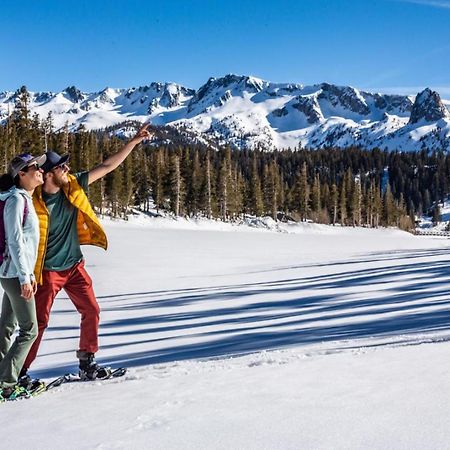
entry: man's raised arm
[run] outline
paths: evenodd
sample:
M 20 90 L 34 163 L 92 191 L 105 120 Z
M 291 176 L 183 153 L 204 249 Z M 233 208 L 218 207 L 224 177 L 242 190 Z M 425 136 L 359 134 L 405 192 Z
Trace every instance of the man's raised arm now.
M 137 145 L 143 141 L 143 140 L 151 138 L 152 133 L 147 130 L 149 125 L 147 124 L 142 127 L 139 130 L 133 138 L 120 150 L 116 153 L 110 156 L 103 162 L 89 171 L 88 176 L 88 185 L 103 177 L 118 167 L 122 163 L 135 147 Z

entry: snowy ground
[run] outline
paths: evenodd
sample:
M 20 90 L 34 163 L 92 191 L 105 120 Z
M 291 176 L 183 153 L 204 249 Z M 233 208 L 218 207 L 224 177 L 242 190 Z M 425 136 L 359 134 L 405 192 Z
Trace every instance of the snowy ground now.
M 206 227 L 170 229 L 165 225 L 105 223 L 111 244 L 107 253 L 95 248 L 85 248 L 88 269 L 92 276 L 102 309 L 100 362 L 131 367 L 127 377 L 113 381 L 66 385 L 31 400 L 0 405 L 6 425 L 2 434 L 2 448 L 17 449 L 434 449 L 450 448 L 450 430 L 445 419 L 450 416 L 450 241 L 443 238 L 417 237 L 394 230 L 344 229 L 306 225 L 289 234 L 234 226 L 219 230 Z M 79 317 L 64 292 L 55 303 L 51 323 L 34 368 L 34 375 L 49 378 L 75 368 Z

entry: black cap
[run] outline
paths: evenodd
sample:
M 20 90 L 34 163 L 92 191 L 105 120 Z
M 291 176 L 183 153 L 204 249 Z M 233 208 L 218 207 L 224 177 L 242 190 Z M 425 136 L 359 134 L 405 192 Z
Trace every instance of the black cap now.
M 44 164 L 42 166 L 43 172 L 47 173 L 54 168 L 61 165 L 65 163 L 69 160 L 69 154 L 66 154 L 61 156 L 57 153 L 53 151 L 48 151 L 44 154 L 46 155 L 46 160 Z

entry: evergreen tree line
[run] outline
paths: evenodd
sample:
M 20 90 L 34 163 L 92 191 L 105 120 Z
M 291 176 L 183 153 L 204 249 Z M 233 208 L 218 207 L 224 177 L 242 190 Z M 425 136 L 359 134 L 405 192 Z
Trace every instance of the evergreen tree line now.
M 384 152 L 376 149 L 369 151 L 357 148 L 312 150 L 302 149 L 267 152 L 260 150 L 236 150 L 229 148 L 213 150 L 205 146 L 152 146 L 148 144 L 134 151 L 120 167 L 98 182 L 91 185 L 89 195 L 92 203 L 101 212 L 124 217 L 133 206 L 148 211 L 152 200 L 157 210 L 169 211 L 178 216 L 203 216 L 235 221 L 244 215 L 271 216 L 276 220 L 293 219 L 354 226 L 397 226 L 403 229 L 413 229 L 415 215 L 433 211 L 435 221 L 439 220 L 439 203 L 444 201 L 449 193 L 450 157 L 443 152 Z M 70 133 L 67 124 L 60 129 L 55 129 L 51 112 L 43 122 L 37 115 L 30 116 L 28 92 L 24 86 L 16 94 L 16 108 L 0 129 L 1 167 L 3 173 L 11 156 L 24 151 L 39 154 L 47 148 L 63 153 L 69 152 L 72 171 L 91 168 L 119 150 L 125 141 L 109 132 L 87 132 L 82 127 Z

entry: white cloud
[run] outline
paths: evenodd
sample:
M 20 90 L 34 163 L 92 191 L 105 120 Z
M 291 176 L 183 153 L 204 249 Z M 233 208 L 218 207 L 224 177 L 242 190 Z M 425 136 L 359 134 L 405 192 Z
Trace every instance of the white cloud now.
M 393 0 L 399 2 L 416 4 L 420 5 L 429 6 L 437 8 L 450 9 L 450 1 L 442 0 Z

